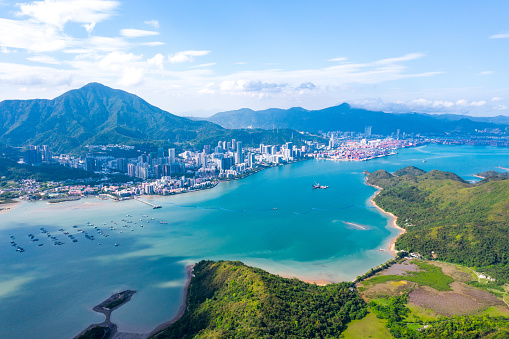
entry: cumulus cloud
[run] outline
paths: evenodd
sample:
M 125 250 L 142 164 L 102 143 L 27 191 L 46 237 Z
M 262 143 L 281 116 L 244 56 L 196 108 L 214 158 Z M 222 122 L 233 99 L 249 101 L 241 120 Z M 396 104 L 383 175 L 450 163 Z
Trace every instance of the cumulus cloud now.
M 480 101 L 471 102 L 471 104 L 469 105 L 476 107 L 481 107 L 485 105 L 486 105 L 486 101 L 482 100 Z
M 134 53 L 125 53 L 116 51 L 111 53 L 110 53 L 103 58 L 99 63 L 100 67 L 106 70 L 110 70 L 117 71 L 122 69 L 125 65 L 138 60 L 142 57 L 132 54 Z
M 284 83 L 283 84 L 271 83 L 264 82 L 257 80 L 239 80 L 237 81 L 223 81 L 220 85 L 220 89 L 223 91 L 249 92 L 282 92 L 280 91 L 288 85 Z
M 154 57 L 147 60 L 148 64 L 156 66 L 162 69 L 163 67 L 164 60 L 164 56 L 161 54 L 159 53 L 154 56 Z
M 493 109 L 500 110 L 507 110 L 508 108 L 508 106 L 504 105 L 498 105 L 492 108 L 495 108 Z
M 120 32 L 121 35 L 125 37 L 133 38 L 150 36 L 159 35 L 159 32 L 143 30 L 135 29 L 122 29 Z
M 128 67 L 123 70 L 123 74 L 118 83 L 124 86 L 132 86 L 140 84 L 142 82 L 144 74 L 144 69 L 142 68 Z
M 121 3 L 117 1 L 99 0 L 45 0 L 43 1 L 37 1 L 30 3 L 24 3 L 18 4 L 20 10 L 17 14 L 20 16 L 28 16 L 34 21 L 55 26 L 62 30 L 64 26 L 67 22 L 74 22 L 87 24 L 100 22 L 110 17 L 114 14 L 115 10 Z
M 95 22 L 91 22 L 93 23 L 87 24 L 82 25 L 89 34 L 92 32 L 95 27 L 96 23 Z
M 495 101 L 500 101 L 504 99 L 500 97 L 499 97 L 494 97 L 490 100 Z
M 295 88 L 298 89 L 302 90 L 305 89 L 312 90 L 316 89 L 316 85 L 311 82 L 305 82 L 307 83 L 302 83 L 297 87 Z
M 496 34 L 489 37 L 491 39 L 509 38 L 509 33 L 504 33 L 500 34 Z
M 160 26 L 159 21 L 157 20 L 151 20 L 147 21 L 144 21 L 144 23 L 155 28 L 159 28 Z
M 175 54 L 169 56 L 169 61 L 172 63 L 176 63 L 189 62 L 194 60 L 194 57 L 204 56 L 210 53 L 210 51 L 206 51 L 191 50 L 187 51 L 182 51 Z

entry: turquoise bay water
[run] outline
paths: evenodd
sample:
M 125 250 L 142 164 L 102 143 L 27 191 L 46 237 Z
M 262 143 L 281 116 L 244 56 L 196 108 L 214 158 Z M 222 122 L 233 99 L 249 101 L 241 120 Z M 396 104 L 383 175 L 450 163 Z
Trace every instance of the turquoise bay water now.
M 242 180 L 223 183 L 211 190 L 176 196 L 148 198 L 162 205 L 162 209 L 155 210 L 137 201 L 116 202 L 98 200 L 94 198 L 54 205 L 42 202 L 21 204 L 11 212 L 0 215 L 0 323 L 3 338 L 70 338 L 90 324 L 103 321 L 103 316 L 92 311 L 92 307 L 118 291 L 129 288 L 139 291 L 131 301 L 113 313 L 112 321 L 118 324 L 120 331 L 147 332 L 176 314 L 182 299 L 186 265 L 202 259 L 240 260 L 278 274 L 306 279 L 337 281 L 350 280 L 392 257 L 379 249 L 386 247 L 397 231 L 389 227 L 389 219 L 371 206 L 368 201 L 376 190 L 364 184 L 363 170 L 383 169 L 394 171 L 405 166 L 413 165 L 427 170 L 438 169 L 455 172 L 467 180 L 474 180 L 475 173 L 509 166 L 509 150 L 501 148 L 430 145 L 423 147 L 402 150 L 396 155 L 367 162 L 308 161 L 266 170 Z M 41 226 L 66 244 L 57 247 L 40 231 Z M 27 252 L 18 254 L 10 244 L 10 235 Z M 330 186 L 328 190 L 312 190 L 313 181 Z M 58 229 L 63 229 L 76 237 L 78 243 L 74 243 Z M 76 230 L 81 229 L 96 237 L 92 242 Z M 104 238 L 88 222 L 92 223 L 111 236 Z M 31 242 L 27 234 L 34 234 L 40 242 Z M 128 229 L 122 219 L 132 220 Z

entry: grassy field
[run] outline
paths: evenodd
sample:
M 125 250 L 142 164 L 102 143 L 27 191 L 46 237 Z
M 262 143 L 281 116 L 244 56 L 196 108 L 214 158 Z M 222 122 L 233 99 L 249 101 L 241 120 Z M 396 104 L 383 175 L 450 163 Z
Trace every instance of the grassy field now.
M 390 281 L 405 281 L 414 282 L 421 286 L 428 286 L 439 291 L 452 291 L 450 285 L 454 280 L 453 278 L 443 273 L 441 268 L 434 265 L 431 265 L 421 261 L 415 261 L 411 262 L 415 264 L 419 267 L 420 271 L 414 272 L 408 272 L 404 275 L 378 275 L 363 282 L 363 284 L 372 285 L 378 284 Z
M 389 331 L 385 325 L 385 321 L 377 318 L 373 313 L 369 313 L 367 316 L 360 320 L 354 320 L 349 324 L 347 330 L 343 334 L 342 338 L 347 339 L 372 338 L 375 339 L 384 339 L 393 338 Z

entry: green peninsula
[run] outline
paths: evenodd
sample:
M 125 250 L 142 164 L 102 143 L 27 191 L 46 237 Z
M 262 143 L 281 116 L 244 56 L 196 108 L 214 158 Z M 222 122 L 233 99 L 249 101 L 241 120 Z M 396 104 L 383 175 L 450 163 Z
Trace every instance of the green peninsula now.
M 346 328 L 346 324 L 352 320 L 363 318 L 367 313 L 367 305 L 359 296 L 352 283 L 348 282 L 323 286 L 306 283 L 297 279 L 286 279 L 259 269 L 247 266 L 240 262 L 222 261 L 200 261 L 194 268 L 194 276 L 190 283 L 187 300 L 187 310 L 183 316 L 166 330 L 156 335 L 155 338 L 312 338 L 337 338 Z
M 463 265 L 485 273 L 500 283 L 509 283 L 509 181 L 507 176 L 491 173 L 478 183 L 469 183 L 452 173 L 435 170 L 427 172 L 414 167 L 407 167 L 392 174 L 384 170 L 379 170 L 367 176 L 367 183 L 383 188 L 373 201 L 383 209 L 397 216 L 398 226 L 405 228 L 407 232 L 399 237 L 396 243 L 397 249 L 418 253 L 424 257 Z

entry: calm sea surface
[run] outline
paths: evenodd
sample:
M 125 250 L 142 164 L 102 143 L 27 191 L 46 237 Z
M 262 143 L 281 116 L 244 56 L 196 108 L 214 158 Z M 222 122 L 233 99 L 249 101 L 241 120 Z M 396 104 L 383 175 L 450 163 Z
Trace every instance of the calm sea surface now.
M 176 314 L 182 299 L 186 265 L 204 259 L 238 260 L 281 275 L 337 282 L 352 279 L 392 257 L 379 249 L 385 248 L 397 232 L 389 226 L 389 218 L 372 207 L 368 200 L 376 191 L 364 183 L 363 170 L 374 171 L 381 168 L 392 172 L 410 164 L 426 170 L 438 169 L 455 172 L 467 180 L 475 180 L 473 175 L 480 172 L 509 166 L 509 148 L 428 145 L 423 147 L 402 150 L 396 155 L 366 162 L 309 161 L 266 170 L 242 180 L 222 183 L 214 189 L 176 196 L 149 198 L 164 208 L 155 210 L 137 201 L 113 202 L 93 198 L 53 205 L 43 202 L 23 203 L 11 212 L 0 215 L 0 325 L 2 338 L 71 338 L 91 323 L 103 321 L 104 317 L 90 309 L 114 293 L 128 288 L 139 291 L 131 301 L 113 313 L 112 321 L 118 324 L 120 331 L 147 332 Z M 41 226 L 65 245 L 57 246 L 40 230 Z M 330 187 L 326 190 L 314 190 L 310 187 L 315 181 Z M 27 251 L 19 254 L 10 244 L 11 238 Z M 94 236 L 96 240 L 87 240 L 78 228 Z M 60 229 L 70 233 L 79 241 L 74 243 Z M 40 241 L 32 242 L 28 234 L 33 234 Z M 101 236 L 94 226 L 111 236 Z

